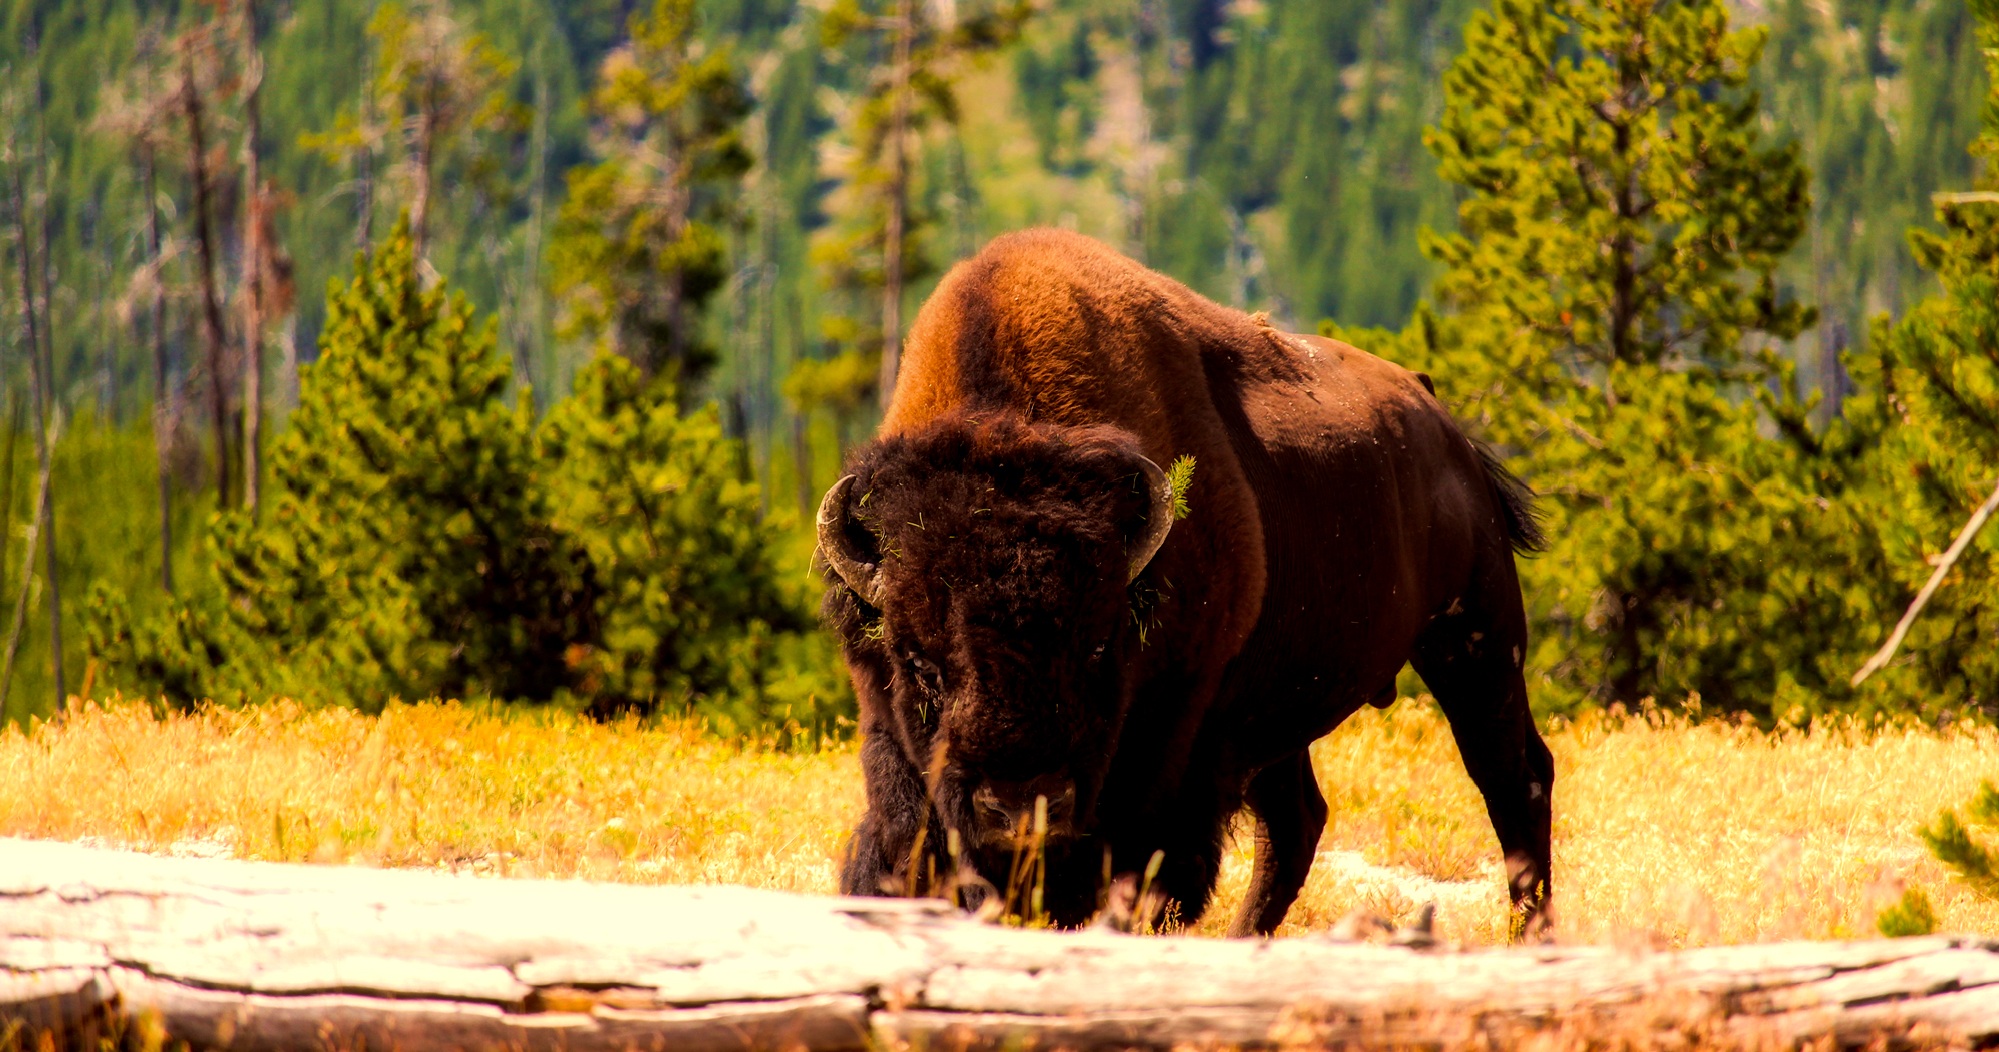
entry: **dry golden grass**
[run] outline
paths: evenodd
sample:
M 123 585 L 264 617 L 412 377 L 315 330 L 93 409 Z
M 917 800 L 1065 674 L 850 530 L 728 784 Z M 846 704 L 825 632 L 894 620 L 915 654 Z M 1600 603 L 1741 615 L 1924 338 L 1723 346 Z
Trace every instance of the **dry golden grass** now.
M 560 713 L 444 704 L 397 706 L 379 718 L 282 705 L 154 719 L 143 706 L 78 707 L 54 723 L 0 735 L 0 835 L 109 842 L 151 851 L 208 851 L 248 858 L 470 869 L 475 872 L 645 882 L 726 882 L 813 892 L 832 891 L 838 847 L 862 803 L 857 761 L 851 744 L 798 753 L 720 742 L 683 723 L 598 725 Z M 1724 724 L 1599 717 L 1561 726 L 1547 735 L 1557 761 L 1555 850 L 1560 931 L 1565 939 L 1689 944 L 1872 935 L 1874 914 L 1910 884 L 1927 890 L 1946 929 L 1999 935 L 1999 908 L 1950 883 L 1913 830 L 1999 772 L 1991 730 L 1826 730 L 1769 734 Z M 1501 940 L 1506 922 L 1495 841 L 1445 725 L 1426 700 L 1404 701 L 1385 713 L 1366 710 L 1315 748 L 1315 762 L 1333 813 L 1314 873 L 1283 934 L 1325 929 L 1356 907 L 1400 917 L 1434 897 L 1442 936 L 1478 944 Z M 1248 872 L 1247 838 L 1237 838 L 1215 907 L 1195 930 L 1216 934 L 1240 897 Z

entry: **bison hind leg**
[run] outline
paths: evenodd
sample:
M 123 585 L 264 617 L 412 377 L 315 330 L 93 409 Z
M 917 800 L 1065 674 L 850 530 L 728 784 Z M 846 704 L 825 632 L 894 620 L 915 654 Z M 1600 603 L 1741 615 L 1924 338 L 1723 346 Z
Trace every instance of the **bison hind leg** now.
M 1488 577 L 1491 586 L 1464 598 L 1462 610 L 1435 619 L 1418 642 L 1413 663 L 1445 714 L 1467 771 L 1481 793 L 1504 855 L 1517 934 L 1534 935 L 1546 929 L 1551 888 L 1551 797 L 1554 779 L 1553 759 L 1533 722 L 1522 667 L 1527 639 L 1522 603 L 1509 555 Z

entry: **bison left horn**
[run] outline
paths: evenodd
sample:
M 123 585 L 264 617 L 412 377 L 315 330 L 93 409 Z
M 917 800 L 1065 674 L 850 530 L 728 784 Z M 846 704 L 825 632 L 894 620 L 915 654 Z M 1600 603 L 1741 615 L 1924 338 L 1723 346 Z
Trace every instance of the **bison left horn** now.
M 856 551 L 848 534 L 849 497 L 857 476 L 849 474 L 837 481 L 825 495 L 818 511 L 816 523 L 818 545 L 823 558 L 845 583 L 867 603 L 879 609 L 882 599 L 882 582 L 880 567 Z
M 1174 521 L 1174 494 L 1170 477 L 1151 460 L 1141 455 L 1138 458 L 1141 470 L 1145 476 L 1150 497 L 1150 503 L 1143 537 L 1130 553 L 1127 584 L 1136 579 L 1152 560 L 1165 541 Z

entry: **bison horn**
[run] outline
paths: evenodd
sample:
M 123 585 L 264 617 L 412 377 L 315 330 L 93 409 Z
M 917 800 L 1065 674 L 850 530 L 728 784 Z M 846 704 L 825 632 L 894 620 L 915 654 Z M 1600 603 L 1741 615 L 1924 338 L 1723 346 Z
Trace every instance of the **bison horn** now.
M 855 550 L 847 532 L 849 515 L 848 500 L 857 476 L 849 474 L 843 477 L 830 488 L 823 499 L 818 511 L 816 525 L 819 550 L 826 562 L 853 591 L 872 606 L 880 607 L 882 586 L 880 568 Z
M 1150 502 L 1144 535 L 1137 545 L 1131 550 L 1127 583 L 1137 578 L 1162 547 L 1174 522 L 1174 494 L 1170 477 L 1151 460 L 1141 455 L 1138 459 L 1148 487 Z

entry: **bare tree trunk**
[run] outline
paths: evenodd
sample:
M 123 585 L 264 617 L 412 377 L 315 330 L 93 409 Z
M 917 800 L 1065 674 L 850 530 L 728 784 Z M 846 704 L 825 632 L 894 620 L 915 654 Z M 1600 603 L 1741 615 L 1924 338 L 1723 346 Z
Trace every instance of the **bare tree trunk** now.
M 413 191 L 410 212 L 410 225 L 414 250 L 413 257 L 419 264 L 424 259 L 427 246 L 428 217 L 432 187 L 435 129 L 433 112 L 427 109 L 420 117 L 415 156 L 416 184 Z
M 547 196 L 546 158 L 550 100 L 549 83 L 541 40 L 537 37 L 531 60 L 534 64 L 534 113 L 530 136 L 529 176 L 530 190 L 530 216 L 523 253 L 521 281 L 522 298 L 519 327 L 519 380 L 532 388 L 541 369 L 542 307 L 541 265 Z M 549 389 L 541 397 L 552 400 L 557 393 Z M 553 383 L 551 375 L 542 377 L 542 383 Z
M 4 658 L 4 667 L 0 667 L 0 723 L 8 715 L 13 673 L 27 616 L 29 599 L 34 578 L 34 564 L 41 532 L 39 527 L 47 517 L 51 496 L 51 473 L 45 459 L 39 467 L 36 504 L 26 532 L 26 548 Z M 57 432 L 52 428 L 47 431 L 37 427 L 35 435 L 39 454 L 45 457 L 47 446 L 54 441 Z M 58 689 L 57 706 L 61 705 L 61 693 Z
M 1896 625 L 1887 641 L 1852 677 L 1850 685 L 1856 687 L 1873 673 L 1884 667 L 1893 657 L 1910 628 L 1927 603 L 1941 585 L 1959 557 L 1999 508 L 1999 486 L 1994 491 L 1967 521 L 1952 544 L 1939 560 L 1932 574 Z
M 255 0 L 244 0 L 240 14 L 245 64 L 243 159 L 244 170 L 242 292 L 244 334 L 243 441 L 244 507 L 256 515 L 260 502 L 263 349 L 262 284 L 262 242 L 264 193 L 259 172 L 260 100 L 263 65 L 258 43 Z
M 231 463 L 226 382 L 224 359 L 225 336 L 215 270 L 215 240 L 211 219 L 212 205 L 206 154 L 204 104 L 195 79 L 191 49 L 184 49 L 181 104 L 190 139 L 190 173 L 195 201 L 196 238 L 200 254 L 200 280 L 212 419 L 216 444 L 217 506 L 227 508 L 230 503 Z
M 59 432 L 53 333 L 53 281 L 52 226 L 49 205 L 52 198 L 48 181 L 48 138 L 46 126 L 46 104 L 39 79 L 35 81 L 34 94 L 36 125 L 36 161 L 35 174 L 38 185 L 41 295 L 39 325 L 41 340 L 42 384 L 48 415 L 48 429 L 44 438 L 47 459 L 43 471 L 52 477 L 43 484 L 49 491 L 42 518 L 45 545 L 52 674 L 56 706 L 60 709 L 66 694 L 63 654 L 60 581 L 58 577 L 58 540 L 52 490 L 53 436 Z M 23 245 L 27 238 L 26 213 L 19 214 Z
M 812 466 L 808 427 L 809 421 L 806 413 L 800 411 L 793 416 L 792 427 L 792 441 L 796 475 L 795 484 L 796 498 L 802 521 L 806 521 L 813 512 Z
M 24 406 L 19 389 L 10 391 L 8 417 L 4 452 L 0 454 L 0 594 L 5 594 L 5 558 L 11 546 L 12 526 L 13 491 L 18 435 L 23 425 Z M 0 725 L 6 724 L 4 709 L 0 709 Z
M 5 684 L 0 682 L 0 711 L 4 711 L 5 690 L 11 683 L 12 662 L 25 616 L 26 590 L 32 576 L 35 541 L 45 531 L 53 542 L 53 515 L 51 506 L 52 402 L 49 368 L 52 358 L 46 355 L 45 311 L 38 309 L 34 247 L 27 211 L 27 192 L 18 143 L 8 152 L 16 158 L 11 180 L 11 202 L 18 243 L 19 279 L 24 339 L 30 366 L 40 493 L 31 526 L 28 560 L 24 567 L 21 600 L 9 647 Z M 55 574 L 57 563 L 51 542 L 48 566 L 54 684 L 58 708 L 63 694 L 59 591 Z M 44 214 L 43 251 L 47 252 L 46 218 Z
M 890 405 L 899 368 L 903 285 L 903 244 L 907 219 L 908 166 L 906 136 L 911 114 L 910 86 L 911 58 L 915 26 L 912 0 L 897 0 L 894 51 L 892 62 L 891 117 L 887 145 L 889 156 L 888 208 L 884 234 L 883 342 L 878 385 L 879 402 L 884 411 Z
M 373 155 L 374 145 L 369 139 L 370 133 L 368 129 L 373 119 L 373 79 L 369 73 L 364 49 L 361 74 L 362 92 L 361 106 L 362 140 L 356 155 L 356 249 L 366 254 L 372 247 L 373 191 Z
M 155 400 L 153 418 L 158 479 L 161 566 L 161 583 L 166 594 L 173 595 L 170 445 L 172 436 L 166 338 L 166 306 L 161 237 L 157 204 L 156 165 L 155 149 L 149 139 L 140 148 L 146 199 L 148 251 L 153 270 L 150 336 L 152 349 Z

